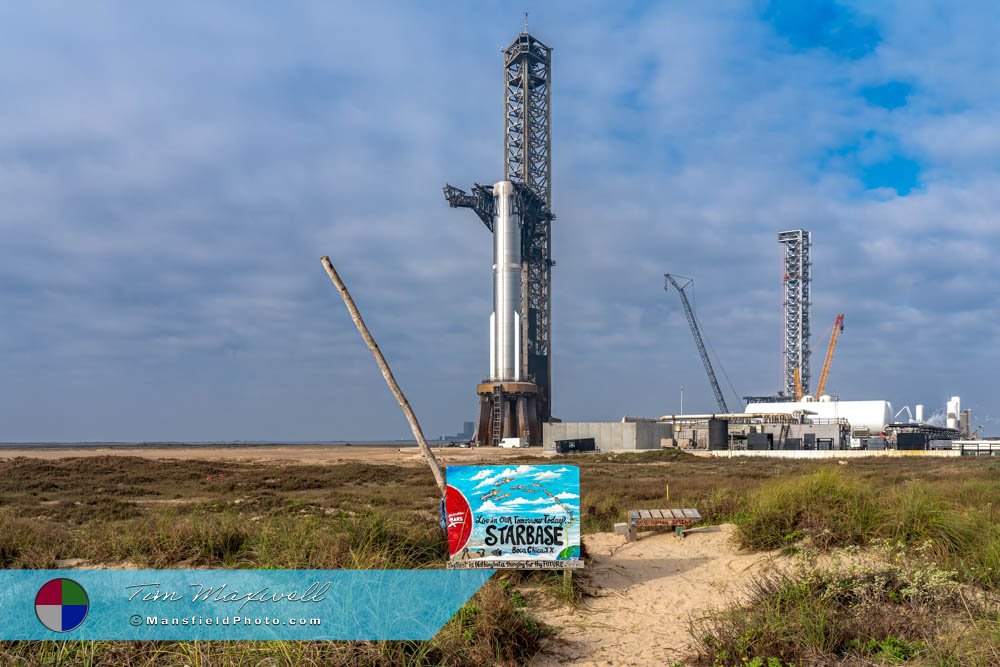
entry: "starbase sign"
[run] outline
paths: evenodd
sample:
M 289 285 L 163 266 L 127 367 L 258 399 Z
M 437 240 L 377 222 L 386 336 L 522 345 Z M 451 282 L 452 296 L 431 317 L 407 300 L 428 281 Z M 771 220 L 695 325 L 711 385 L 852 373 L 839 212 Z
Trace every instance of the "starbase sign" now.
M 580 495 L 579 470 L 576 466 L 554 465 L 520 465 L 516 466 L 448 466 L 447 471 L 447 491 L 445 507 L 450 553 L 448 568 L 531 569 L 558 569 L 583 567 L 580 557 Z

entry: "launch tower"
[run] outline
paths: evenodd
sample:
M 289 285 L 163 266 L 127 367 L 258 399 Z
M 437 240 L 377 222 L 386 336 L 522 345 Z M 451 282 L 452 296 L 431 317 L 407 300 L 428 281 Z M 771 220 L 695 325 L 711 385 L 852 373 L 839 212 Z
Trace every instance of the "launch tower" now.
M 445 198 L 452 207 L 471 208 L 494 235 L 494 310 L 491 320 L 490 376 L 476 387 L 480 400 L 475 440 L 478 445 L 496 445 L 504 437 L 520 437 L 527 444 L 541 443 L 541 425 L 551 419 L 551 244 L 551 144 L 551 49 L 527 32 L 527 27 L 504 51 L 504 179 L 493 186 L 474 185 L 470 194 L 447 183 L 444 188 Z M 510 264 L 515 258 L 505 238 L 509 233 L 517 233 L 517 261 L 520 265 L 518 295 L 509 293 L 515 284 L 509 270 L 498 270 L 498 264 Z M 505 372 L 506 362 L 508 351 L 516 357 L 515 372 Z M 507 312 L 514 304 L 517 317 L 509 317 Z
M 784 245 L 784 285 L 783 390 L 786 395 L 796 396 L 796 374 L 801 383 L 802 391 L 808 395 L 811 380 L 810 363 L 811 350 L 810 345 L 811 233 L 803 229 L 779 232 L 778 241 Z

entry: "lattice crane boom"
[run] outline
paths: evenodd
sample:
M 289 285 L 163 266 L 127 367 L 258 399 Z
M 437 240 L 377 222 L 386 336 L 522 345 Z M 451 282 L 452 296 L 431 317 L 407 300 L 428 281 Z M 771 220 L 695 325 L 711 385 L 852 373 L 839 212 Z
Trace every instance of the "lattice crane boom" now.
M 824 392 L 834 352 L 839 339 L 839 335 L 843 331 L 843 327 L 844 314 L 838 314 L 831 334 L 824 361 L 820 378 L 817 387 L 817 397 L 822 396 Z
M 689 325 L 718 405 L 721 411 L 728 414 L 729 410 L 719 384 L 708 354 L 697 322 L 684 289 L 694 281 L 690 278 L 683 286 L 679 285 L 672 274 L 665 274 L 666 281 L 664 287 L 667 292 L 671 284 L 678 293 Z

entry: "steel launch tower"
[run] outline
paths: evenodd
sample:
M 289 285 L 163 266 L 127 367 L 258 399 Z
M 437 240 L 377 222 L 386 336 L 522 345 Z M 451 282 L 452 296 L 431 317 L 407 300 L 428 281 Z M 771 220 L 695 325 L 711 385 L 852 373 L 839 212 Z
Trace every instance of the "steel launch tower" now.
M 811 233 L 803 229 L 779 232 L 778 242 L 784 245 L 784 326 L 783 349 L 784 394 L 791 396 L 796 396 L 796 374 L 801 384 L 803 393 L 808 394 L 811 379 L 810 364 L 811 349 L 810 344 Z
M 471 208 L 494 235 L 494 312 L 490 319 L 490 376 L 478 385 L 479 409 L 475 439 L 478 445 L 496 445 L 504 437 L 519 437 L 531 444 L 541 443 L 541 425 L 551 419 L 551 249 L 551 153 L 551 49 L 528 33 L 526 28 L 504 51 L 504 179 L 493 186 L 474 185 L 470 194 L 447 183 L 443 193 L 451 207 Z M 513 266 L 519 264 L 519 274 L 515 280 Z

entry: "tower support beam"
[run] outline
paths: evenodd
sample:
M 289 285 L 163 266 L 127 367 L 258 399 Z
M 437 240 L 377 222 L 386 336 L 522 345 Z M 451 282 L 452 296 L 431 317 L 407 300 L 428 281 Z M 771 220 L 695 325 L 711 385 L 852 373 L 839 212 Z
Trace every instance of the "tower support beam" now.
M 523 186 L 538 199 L 538 213 L 551 211 L 551 49 L 524 31 L 504 51 L 504 166 L 506 179 Z M 553 265 L 551 250 L 551 215 L 532 215 L 521 218 L 525 221 L 522 238 L 522 338 L 525 342 L 522 361 L 526 375 L 538 386 L 537 404 L 541 422 L 548 422 L 551 416 L 551 271 Z

